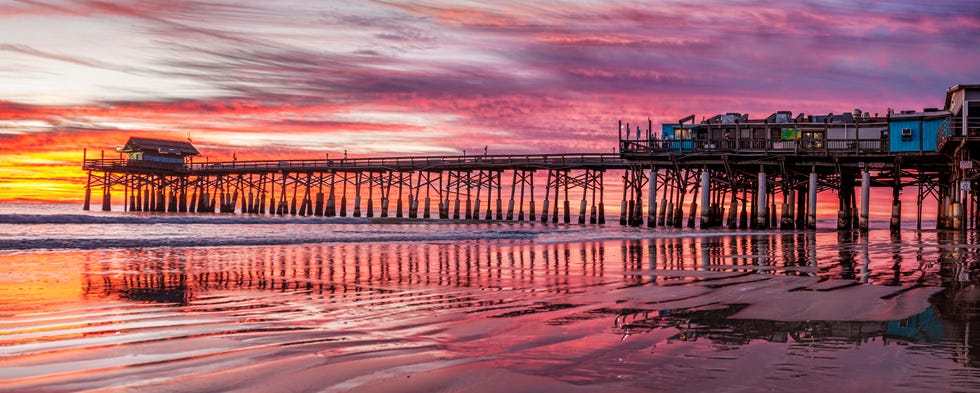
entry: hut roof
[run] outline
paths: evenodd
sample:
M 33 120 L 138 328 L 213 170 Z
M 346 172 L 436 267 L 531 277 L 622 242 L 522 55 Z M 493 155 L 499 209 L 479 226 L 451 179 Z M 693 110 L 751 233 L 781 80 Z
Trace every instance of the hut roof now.
M 947 91 L 945 102 L 944 110 L 948 111 L 952 113 L 958 113 L 962 105 L 962 102 L 958 102 L 954 98 L 955 93 L 961 90 L 969 91 L 970 90 L 980 90 L 980 84 L 958 84 L 950 87 Z M 961 101 L 963 98 L 961 96 Z
M 130 137 L 123 149 L 124 152 L 144 151 L 154 151 L 161 154 L 166 154 L 186 156 L 193 156 L 201 154 L 189 141 L 182 141 L 166 140 L 137 137 Z

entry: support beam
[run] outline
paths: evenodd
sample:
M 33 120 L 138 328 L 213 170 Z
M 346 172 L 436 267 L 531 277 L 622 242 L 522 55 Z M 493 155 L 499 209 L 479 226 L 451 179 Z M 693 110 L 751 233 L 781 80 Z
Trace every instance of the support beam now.
M 901 231 L 901 204 L 900 195 L 902 189 L 900 184 L 893 185 L 893 197 L 890 222 L 889 228 L 891 233 L 897 233 Z
M 578 221 L 579 224 L 586 224 L 587 200 L 587 196 L 589 188 L 589 171 L 586 171 L 584 175 L 583 188 L 582 197 L 580 201 L 580 207 Z
M 657 180 L 658 168 L 652 166 L 649 172 L 648 203 L 647 226 L 652 228 L 656 226 L 657 220 L 656 216 L 657 210 Z
M 517 181 L 517 170 L 513 170 L 512 184 L 511 191 L 507 209 L 506 218 L 507 221 L 514 221 L 514 213 L 515 197 Z
M 340 217 L 347 217 L 347 194 L 348 174 L 344 172 L 342 181 L 343 183 L 341 196 L 340 213 Z
M 89 211 L 91 202 L 91 191 L 92 175 L 90 170 L 87 175 L 87 180 L 85 190 L 83 206 L 83 211 Z
M 780 229 L 787 230 L 791 230 L 795 228 L 795 223 L 793 211 L 795 204 L 794 198 L 795 196 L 795 192 L 787 186 L 784 180 L 782 193 L 783 197 L 782 211 L 780 223 Z
M 529 184 L 529 197 L 530 201 L 529 210 L 529 221 L 532 222 L 536 221 L 536 217 L 534 187 L 534 171 L 531 171 L 528 176 Z
M 354 206 L 353 217 L 361 217 L 361 173 L 359 172 L 355 174 L 355 195 Z
M 807 229 L 816 229 L 817 186 L 817 174 L 815 169 L 809 174 L 808 193 L 806 208 L 807 209 L 806 220 L 806 225 Z
M 859 217 L 859 227 L 862 232 L 867 232 L 869 229 L 869 209 L 870 205 L 869 201 L 870 193 L 870 172 L 866 167 L 862 172 L 861 197 L 861 201 Z
M 765 229 L 769 227 L 767 199 L 767 186 L 766 182 L 767 178 L 764 168 L 760 167 L 760 171 L 758 174 L 758 191 L 755 203 L 755 209 L 756 214 L 755 225 L 756 229 Z
M 701 204 L 701 217 L 700 228 L 704 229 L 709 228 L 713 225 L 711 218 L 711 213 L 710 198 L 711 194 L 710 183 L 710 171 L 706 168 L 701 171 L 701 195 L 702 199 Z

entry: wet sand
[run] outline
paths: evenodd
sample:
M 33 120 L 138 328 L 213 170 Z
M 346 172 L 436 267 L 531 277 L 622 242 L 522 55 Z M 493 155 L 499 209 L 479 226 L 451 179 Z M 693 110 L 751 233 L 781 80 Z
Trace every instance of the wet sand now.
M 326 244 L 185 249 L 39 251 L 0 254 L 0 276 L 10 284 L 0 305 L 0 391 L 68 391 L 414 392 L 717 391 L 856 390 L 924 391 L 977 390 L 980 376 L 957 337 L 956 318 L 939 303 L 971 293 L 921 283 L 916 263 L 899 267 L 900 285 L 880 285 L 893 273 L 876 271 L 873 264 L 850 271 L 838 261 L 800 262 L 769 252 L 716 253 L 705 266 L 694 239 L 548 244 L 488 241 L 415 244 Z M 61 288 L 45 294 L 46 284 Z

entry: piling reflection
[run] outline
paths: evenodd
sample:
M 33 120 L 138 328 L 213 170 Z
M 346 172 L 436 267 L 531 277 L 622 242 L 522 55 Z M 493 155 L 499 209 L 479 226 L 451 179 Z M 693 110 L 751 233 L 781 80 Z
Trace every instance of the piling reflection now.
M 93 297 L 116 296 L 127 300 L 186 304 L 198 295 L 217 290 L 305 291 L 318 294 L 383 296 L 387 293 L 413 286 L 441 286 L 489 289 L 531 288 L 552 293 L 569 293 L 576 289 L 571 277 L 603 277 L 606 273 L 606 251 L 598 242 L 567 245 L 501 247 L 485 241 L 479 242 L 428 245 L 423 247 L 408 243 L 328 244 L 224 248 L 159 249 L 116 251 L 107 259 L 104 254 L 85 254 L 84 294 Z M 641 266 L 624 266 L 616 270 L 620 272 Z
M 947 322 L 946 327 L 949 331 L 948 337 L 956 344 L 956 359 L 958 363 L 974 367 L 980 366 L 980 339 L 977 329 L 980 324 L 980 249 L 974 246 L 963 246 L 969 244 L 976 244 L 976 234 L 967 234 L 957 231 L 943 232 L 937 237 L 940 250 L 937 260 L 943 282 L 944 291 L 941 300 L 937 302 L 937 308 Z
M 755 272 L 849 280 L 878 285 L 957 286 L 976 281 L 977 249 L 961 246 L 963 240 L 947 234 L 917 235 L 904 244 L 901 235 L 865 235 L 847 232 L 773 234 L 744 234 L 697 237 L 669 237 L 577 243 L 501 245 L 489 240 L 440 244 L 390 243 L 346 243 L 272 246 L 189 248 L 159 248 L 82 253 L 84 276 L 83 291 L 89 296 L 117 296 L 138 301 L 186 302 L 196 293 L 217 289 L 304 290 L 327 293 L 381 290 L 387 286 L 424 285 L 491 288 L 505 286 L 528 287 L 561 293 L 571 290 L 569 277 L 613 277 L 635 284 L 651 279 L 654 284 L 661 278 L 644 274 L 648 270 Z
M 607 320 L 623 341 L 647 334 L 668 333 L 668 341 L 705 341 L 718 345 L 751 345 L 754 341 L 790 344 L 892 342 L 936 344 L 950 351 L 949 357 L 965 366 L 978 367 L 980 291 L 978 286 L 978 251 L 956 235 L 941 233 L 915 235 L 803 232 L 772 234 L 732 234 L 698 237 L 657 237 L 612 241 L 540 244 L 532 242 L 503 244 L 491 240 L 421 244 L 409 243 L 352 243 L 216 248 L 143 249 L 84 254 L 83 293 L 91 299 L 116 298 L 130 301 L 188 305 L 217 292 L 255 291 L 308 294 L 334 307 L 363 304 L 417 307 L 426 311 L 453 310 L 489 318 L 528 318 L 547 326 L 572 326 L 583 321 Z M 747 305 L 737 298 L 696 302 L 667 296 L 682 288 L 706 288 L 693 298 L 750 290 L 764 282 L 779 287 L 758 308 L 791 295 L 819 299 L 847 298 L 842 292 L 868 287 L 860 284 L 901 287 L 851 300 L 870 306 L 929 287 L 943 287 L 927 308 L 908 315 L 885 309 L 868 320 L 794 318 L 792 306 L 782 318 L 743 318 Z M 418 292 L 438 288 L 422 302 Z

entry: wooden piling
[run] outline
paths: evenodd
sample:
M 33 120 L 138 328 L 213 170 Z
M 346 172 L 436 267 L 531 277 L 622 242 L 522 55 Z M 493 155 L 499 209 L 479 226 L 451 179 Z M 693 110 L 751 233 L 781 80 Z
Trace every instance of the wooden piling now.
M 863 168 L 861 175 L 862 175 L 861 186 L 861 194 L 859 218 L 859 229 L 863 232 L 867 232 L 869 229 L 869 217 L 870 203 L 869 199 L 870 193 L 870 172 L 867 168 Z
M 545 194 L 544 199 L 542 203 L 542 210 L 541 223 L 547 223 L 549 218 L 549 202 L 550 188 L 552 180 L 552 171 L 548 169 L 547 180 L 545 186 Z
M 534 177 L 535 171 L 531 170 L 528 177 L 529 183 L 529 194 L 530 198 L 529 213 L 529 222 L 536 222 L 535 200 L 534 189 Z
M 368 178 L 367 182 L 368 186 L 367 211 L 367 218 L 374 218 L 374 205 L 373 201 L 375 180 L 374 182 L 374 172 L 367 172 Z
M 809 174 L 806 209 L 806 225 L 807 229 L 816 229 L 817 220 L 816 219 L 817 196 L 818 190 L 818 176 L 814 167 Z
M 694 193 L 692 196 L 687 225 L 688 228 L 695 228 L 695 223 L 696 217 L 698 213 L 698 202 L 699 192 L 703 191 L 695 185 L 694 189 Z M 700 175 L 706 178 L 707 176 L 706 170 L 702 170 Z M 704 192 L 704 195 L 701 196 L 703 197 L 711 196 L 708 192 Z M 704 203 L 701 205 L 707 207 L 710 203 Z M 685 189 L 687 186 L 685 183 Z
M 584 176 L 582 193 L 582 197 L 580 201 L 578 221 L 579 224 L 585 224 L 586 220 L 587 208 L 587 198 L 589 187 L 589 171 L 585 171 Z
M 702 197 L 701 210 L 701 217 L 700 228 L 704 229 L 713 227 L 713 222 L 711 208 L 711 200 L 710 173 L 706 167 L 701 172 L 701 193 Z M 694 213 L 693 210 L 691 215 L 692 219 L 689 223 L 689 227 L 693 227 L 693 221 Z
M 101 211 L 111 211 L 111 198 L 110 175 L 107 171 L 104 176 L 103 183 L 102 206 Z
M 563 173 L 564 179 L 564 202 L 563 200 L 564 206 L 564 223 L 571 223 L 571 215 L 569 197 L 569 184 L 568 173 L 567 171 Z
M 328 176 L 329 180 L 328 196 L 326 197 L 326 201 L 324 211 L 324 215 L 327 217 L 335 217 L 337 212 L 336 211 L 336 196 L 335 191 L 336 175 L 336 171 L 330 171 Z
M 554 186 L 555 184 L 554 191 L 555 205 L 552 214 L 552 222 L 557 224 L 559 221 L 559 211 L 558 204 L 560 188 L 560 174 L 556 169 L 554 172 Z
M 598 184 L 599 190 L 599 199 L 597 224 L 605 224 L 604 205 L 604 184 L 603 182 L 604 172 L 599 171 L 599 180 Z
M 527 179 L 527 172 L 522 171 L 521 175 L 520 196 L 519 195 L 518 210 L 517 221 L 523 222 L 525 218 L 524 206 L 525 192 L 525 186 Z
M 361 208 L 361 194 L 362 172 L 356 172 L 354 177 L 355 179 L 355 197 L 354 204 L 353 217 L 361 217 L 362 213 Z
M 514 209 L 515 199 L 514 201 L 515 196 L 517 180 L 517 170 L 513 170 L 513 176 L 512 180 L 510 198 L 508 204 L 506 216 L 506 220 L 513 221 L 514 217 Z
M 767 195 L 767 175 L 765 172 L 764 168 L 760 168 L 757 182 L 758 192 L 755 201 L 755 229 L 766 229 L 769 227 Z
M 90 169 L 87 173 L 87 179 L 85 189 L 83 205 L 83 211 L 90 211 L 91 199 L 92 173 Z M 87 149 L 83 149 L 83 168 L 87 160 Z
M 340 208 L 340 217 L 347 217 L 347 194 L 348 176 L 348 172 L 343 172 L 341 182 L 342 180 L 342 186 Z
M 628 169 L 623 175 L 623 183 L 622 181 L 623 188 L 621 204 L 619 224 L 623 226 L 627 226 L 628 222 L 627 218 L 629 217 L 631 208 L 627 200 L 629 194 L 631 190 L 630 187 L 631 178 L 630 177 L 630 172 Z
M 493 220 L 493 211 L 492 207 L 493 195 L 494 182 L 495 176 L 494 172 L 488 170 L 485 175 L 487 187 L 486 204 L 486 208 L 484 216 L 484 219 L 488 221 Z
M 498 171 L 496 174 L 496 179 L 497 197 L 495 202 L 496 218 L 497 221 L 502 221 L 504 218 L 502 199 L 502 191 L 503 187 L 502 178 L 502 171 Z

